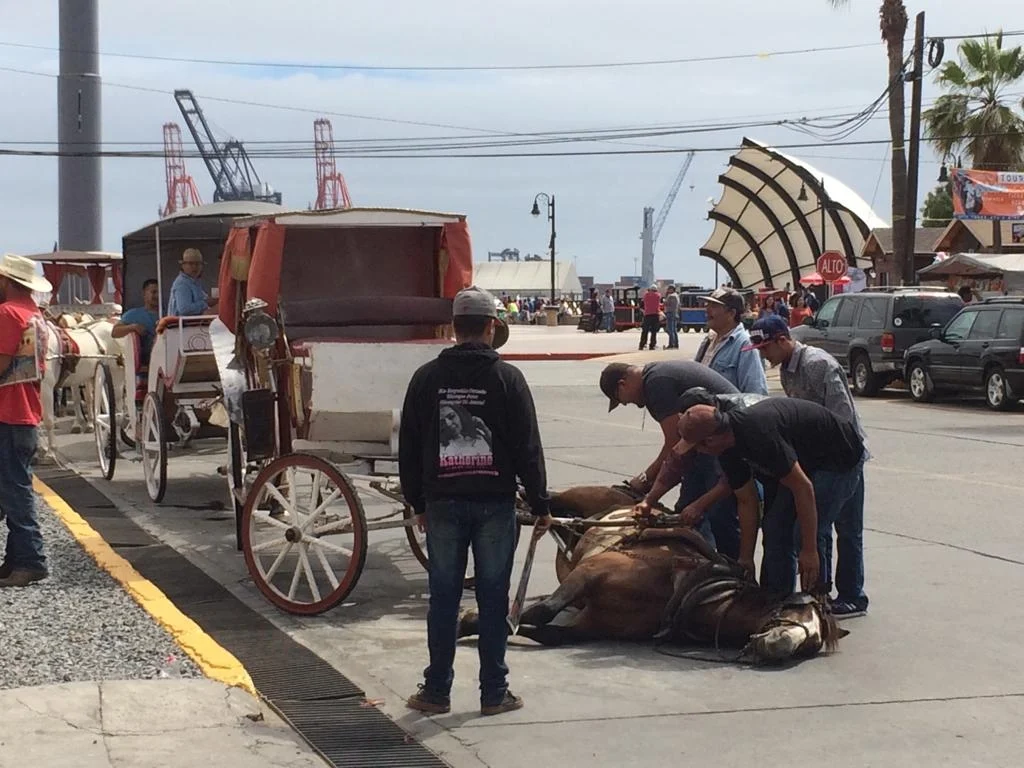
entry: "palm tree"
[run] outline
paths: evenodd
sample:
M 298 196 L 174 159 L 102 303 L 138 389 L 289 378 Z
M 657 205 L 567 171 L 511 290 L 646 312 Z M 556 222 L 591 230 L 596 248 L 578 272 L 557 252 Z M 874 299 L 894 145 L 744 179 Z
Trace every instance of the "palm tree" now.
M 1006 89 L 1024 79 L 1024 51 L 1019 47 L 1003 50 L 1003 36 L 1001 32 L 993 38 L 971 39 L 961 42 L 958 51 L 959 62 L 949 61 L 940 68 L 935 81 L 947 91 L 923 115 L 925 135 L 944 158 L 961 152 L 970 161 L 968 165 L 983 170 L 1016 170 L 1024 167 L 1024 115 L 1014 109 L 1024 102 L 1011 103 L 1006 94 Z
M 907 275 L 906 259 L 911 258 L 906 245 L 907 187 L 907 162 L 905 148 L 905 135 L 904 46 L 909 17 L 902 0 L 882 0 L 879 12 L 881 38 L 886 45 L 889 71 L 888 106 L 890 133 L 892 143 L 891 162 L 891 176 L 892 192 L 891 196 L 893 251 L 899 261 L 900 275 Z M 828 0 L 834 8 L 846 6 L 850 0 Z

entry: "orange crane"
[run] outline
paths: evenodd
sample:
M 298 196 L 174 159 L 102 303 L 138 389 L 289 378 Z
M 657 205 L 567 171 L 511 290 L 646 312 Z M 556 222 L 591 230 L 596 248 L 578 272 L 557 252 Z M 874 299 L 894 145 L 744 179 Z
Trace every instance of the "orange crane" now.
M 351 208 L 352 204 L 344 177 L 337 169 L 332 127 L 331 122 L 325 118 L 319 118 L 314 121 L 314 146 L 317 180 L 317 198 L 313 207 L 316 211 L 338 208 Z
M 165 123 L 163 127 L 163 133 L 165 164 L 166 191 L 167 195 L 165 207 L 160 210 L 161 217 L 165 217 L 185 208 L 202 204 L 194 179 L 189 175 L 185 166 L 182 139 L 180 127 L 175 123 Z

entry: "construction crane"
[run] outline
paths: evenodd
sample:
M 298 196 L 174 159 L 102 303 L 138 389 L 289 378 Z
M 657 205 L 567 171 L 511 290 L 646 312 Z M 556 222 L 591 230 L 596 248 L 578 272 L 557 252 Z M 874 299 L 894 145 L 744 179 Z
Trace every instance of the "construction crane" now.
M 351 208 L 352 204 L 344 177 L 337 171 L 332 126 L 329 119 L 319 118 L 314 121 L 314 146 L 317 180 L 317 197 L 314 207 L 315 211 L 339 208 Z
M 200 154 L 214 182 L 214 202 L 252 200 L 281 204 L 282 197 L 280 192 L 275 192 L 267 185 L 261 182 L 242 143 L 234 139 L 218 144 L 206 119 L 191 90 L 175 90 L 174 96 Z
M 160 216 L 165 217 L 186 208 L 202 204 L 194 179 L 188 174 L 185 164 L 181 131 L 180 126 L 175 123 L 164 123 L 163 128 L 163 135 L 165 162 L 166 196 L 165 206 L 160 210 Z
M 641 281 L 644 286 L 650 286 L 654 281 L 654 251 L 657 240 L 671 209 L 680 188 L 691 166 L 695 153 L 691 151 L 687 154 L 679 171 L 662 206 L 655 220 L 653 207 L 645 207 L 643 211 L 643 230 L 641 234 L 642 245 L 641 268 Z

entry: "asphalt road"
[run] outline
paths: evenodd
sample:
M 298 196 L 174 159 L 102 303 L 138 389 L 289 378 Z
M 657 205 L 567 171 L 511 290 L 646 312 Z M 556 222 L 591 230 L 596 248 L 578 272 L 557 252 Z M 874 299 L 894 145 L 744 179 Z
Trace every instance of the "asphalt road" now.
M 186 455 L 172 455 L 165 503 L 157 508 L 147 500 L 140 465 L 122 461 L 113 483 L 98 480 L 91 439 L 61 435 L 64 455 L 132 516 L 357 682 L 393 717 L 456 766 L 575 766 L 780 765 L 783 761 L 841 766 L 945 765 L 956 766 L 1019 766 L 1024 740 L 1019 725 L 1024 717 L 1024 614 L 1024 518 L 1019 511 L 1024 482 L 1024 408 L 1009 414 L 989 413 L 981 402 L 915 405 L 900 391 L 887 391 L 879 398 L 858 401 L 875 459 L 867 465 L 866 554 L 870 615 L 843 622 L 851 632 L 838 651 L 781 671 L 666 658 L 643 646 L 608 643 L 547 650 L 517 639 L 509 653 L 513 689 L 525 698 L 526 708 L 496 718 L 479 718 L 475 652 L 472 642 L 459 648 L 452 714 L 428 720 L 403 708 L 403 699 L 415 690 L 425 663 L 426 578 L 400 531 L 373 533 L 365 571 L 347 603 L 320 617 L 302 619 L 277 612 L 255 590 L 235 549 L 231 514 L 223 510 L 227 486 L 214 468 L 224 460 L 224 445 L 211 443 Z M 520 363 L 533 389 L 541 421 L 552 488 L 620 481 L 644 467 L 658 447 L 659 428 L 633 407 L 609 413 L 596 384 L 601 362 Z M 543 541 L 538 552 L 529 594 L 546 595 L 556 586 L 551 541 Z

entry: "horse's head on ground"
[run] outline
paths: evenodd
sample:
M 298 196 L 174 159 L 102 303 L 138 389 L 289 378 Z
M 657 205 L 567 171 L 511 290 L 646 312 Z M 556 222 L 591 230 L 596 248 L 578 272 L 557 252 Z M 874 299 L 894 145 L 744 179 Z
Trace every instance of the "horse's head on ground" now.
M 839 639 L 850 633 L 839 628 L 834 618 L 817 598 L 806 593 L 795 593 L 777 605 L 768 620 L 759 631 L 751 636 L 747 649 L 754 663 L 771 664 L 797 658 L 808 658 L 816 655 L 824 648 L 827 653 L 837 650 Z

